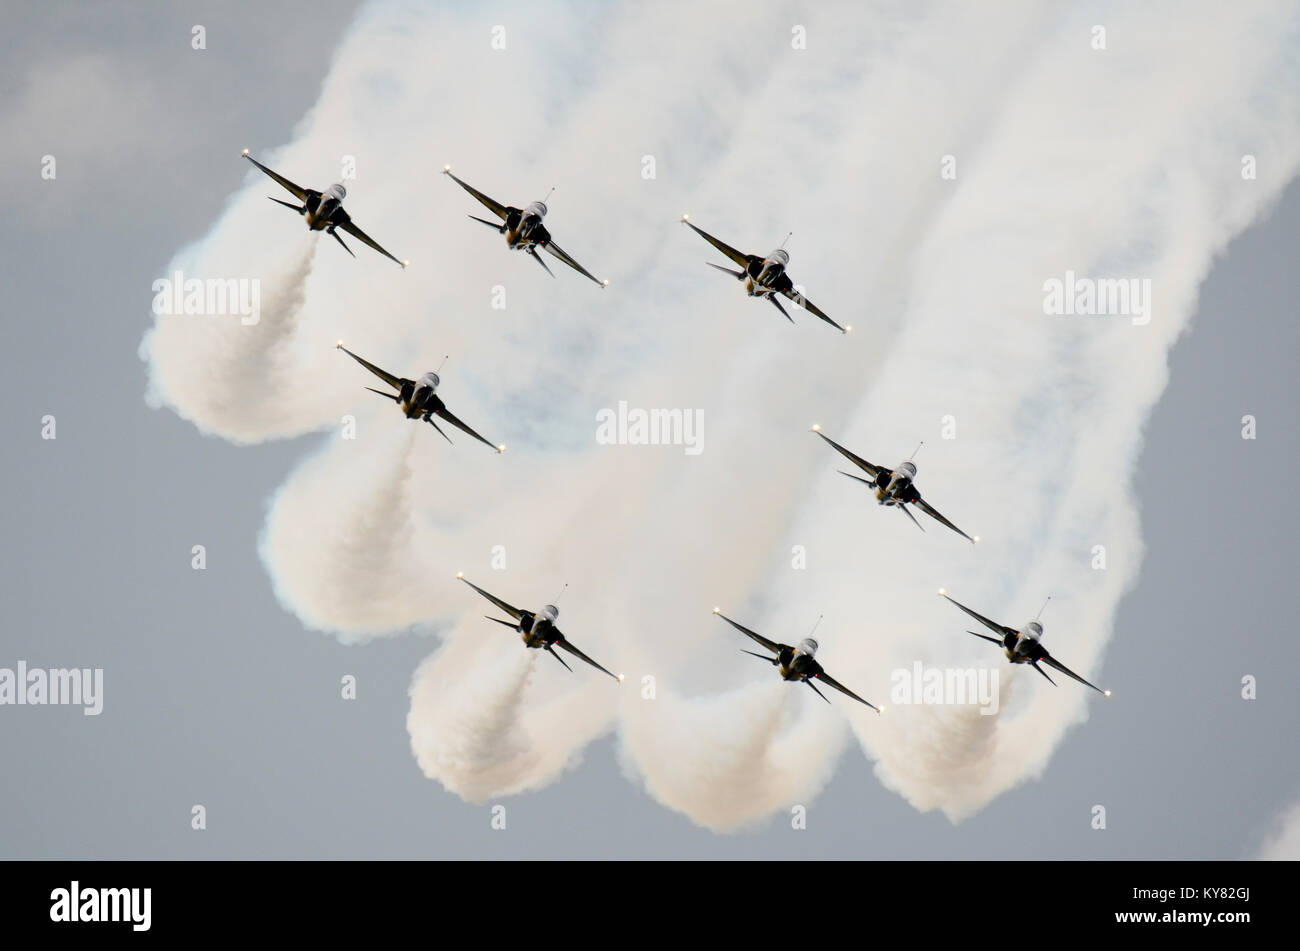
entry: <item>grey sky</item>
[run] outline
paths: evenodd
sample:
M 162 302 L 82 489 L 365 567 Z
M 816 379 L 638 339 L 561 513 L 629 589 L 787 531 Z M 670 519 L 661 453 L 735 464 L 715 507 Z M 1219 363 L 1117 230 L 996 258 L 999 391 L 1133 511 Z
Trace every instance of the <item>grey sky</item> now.
M 256 548 L 268 498 L 319 440 L 313 436 L 241 449 L 203 435 L 169 411 L 144 406 L 145 369 L 137 355 L 153 282 L 177 248 L 204 235 L 244 178 L 238 148 L 283 143 L 313 103 L 353 5 L 318 3 L 307 18 L 288 4 L 213 10 L 171 5 L 32 6 L 6 15 L 22 46 L 7 53 L 0 88 L 0 139 L 7 209 L 0 250 L 9 265 L 6 300 L 5 532 L 3 665 L 105 667 L 105 713 L 93 719 L 64 708 L 0 708 L 0 755 L 9 767 L 0 829 L 4 857 L 942 857 L 1231 858 L 1255 854 L 1281 811 L 1300 795 L 1300 714 L 1292 686 L 1300 652 L 1287 620 L 1297 551 L 1292 471 L 1300 437 L 1294 417 L 1295 259 L 1300 243 L 1300 188 L 1292 185 L 1275 211 L 1233 244 L 1202 287 L 1196 319 L 1172 352 L 1170 383 L 1149 423 L 1135 482 L 1146 554 L 1137 588 L 1122 601 L 1102 670 L 1116 697 L 1065 736 L 1040 779 L 1011 789 L 961 825 L 915 809 L 879 784 L 855 743 L 811 809 L 808 830 L 794 833 L 780 815 L 750 832 L 719 836 L 666 809 L 624 778 L 613 737 L 592 744 L 578 767 L 540 791 L 508 798 L 508 831 L 492 832 L 487 808 L 468 804 L 420 774 L 405 730 L 411 674 L 436 643 L 417 634 L 348 647 L 304 627 L 278 603 Z M 1259 419 L 1259 439 L 1242 441 L 1239 420 L 1249 412 Z M 1259 676 L 1259 700 L 1238 700 L 1244 674 Z M 339 700 L 339 677 L 358 677 L 359 700 Z M 191 804 L 207 806 L 208 830 L 189 829 Z M 190 570 L 191 545 L 207 545 L 208 570 Z M 57 441 L 38 438 L 43 415 L 58 417 Z M 207 27 L 207 50 L 189 48 L 195 19 Z M 1107 807 L 1108 830 L 1089 829 L 1091 806 Z M 56 155 L 58 179 L 41 181 L 40 157 Z M 572 280 L 565 293 L 597 292 Z M 801 322 L 798 340 L 821 329 Z

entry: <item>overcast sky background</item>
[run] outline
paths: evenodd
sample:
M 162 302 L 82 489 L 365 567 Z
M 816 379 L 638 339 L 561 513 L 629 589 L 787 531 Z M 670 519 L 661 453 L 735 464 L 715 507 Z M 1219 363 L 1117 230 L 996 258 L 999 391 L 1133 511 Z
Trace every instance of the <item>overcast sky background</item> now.
M 1233 858 L 1254 856 L 1280 838 L 1280 816 L 1300 796 L 1291 594 L 1297 551 L 1293 492 L 1296 252 L 1300 242 L 1300 190 L 1296 186 L 1231 246 L 1201 287 L 1192 323 L 1170 354 L 1170 382 L 1149 420 L 1133 481 L 1145 553 L 1136 587 L 1121 600 L 1102 667 L 1075 662 L 1066 639 L 1048 645 L 1116 693 L 1056 745 L 1040 778 L 1014 785 L 957 825 L 885 788 L 859 749 L 837 733 L 844 705 L 799 714 L 844 750 L 800 833 L 779 812 L 736 834 L 721 835 L 662 805 L 634 778 L 613 734 L 576 746 L 580 764 L 507 803 L 508 829 L 492 831 L 486 805 L 469 803 L 420 772 L 407 731 L 412 674 L 438 643 L 427 628 L 350 645 L 307 628 L 284 604 L 258 551 L 271 499 L 320 443 L 318 434 L 238 448 L 143 400 L 148 371 L 138 354 L 153 285 L 179 249 L 206 236 L 241 188 L 257 199 L 235 210 L 260 215 L 253 240 L 302 247 L 301 224 L 260 197 L 271 189 L 248 178 L 239 148 L 268 152 L 294 139 L 356 10 L 351 4 L 317 3 L 308 17 L 286 4 L 199 11 L 175 5 L 46 5 L 7 12 L 12 38 L 0 78 L 0 138 L 7 211 L 0 242 L 7 268 L 6 471 L 3 664 L 105 667 L 105 713 L 93 719 L 63 708 L 0 708 L 0 754 L 7 765 L 0 853 L 7 857 L 866 857 Z M 489 395 L 532 347 L 552 374 L 603 375 L 582 362 L 602 324 L 568 305 L 603 308 L 610 323 L 658 302 L 616 296 L 631 273 L 602 293 L 571 273 L 546 282 L 461 216 L 475 207 L 435 171 L 447 160 L 491 195 L 518 203 L 541 195 L 566 168 L 552 153 L 544 169 L 508 171 L 526 151 L 497 142 L 461 143 L 462 155 L 403 155 L 428 174 L 401 191 L 364 180 L 350 190 L 349 210 L 374 237 L 417 266 L 405 274 L 360 246 L 355 263 L 323 238 L 313 261 L 343 293 L 400 293 L 406 278 L 456 279 L 469 262 L 504 270 L 512 298 L 506 360 L 487 348 L 496 331 L 462 339 L 447 376 L 484 419 L 501 419 L 512 408 Z M 800 314 L 793 329 L 702 266 L 709 249 L 672 223 L 682 209 L 665 201 L 665 226 L 610 215 L 599 234 L 634 231 L 636 249 L 669 243 L 691 282 L 663 289 L 669 304 L 701 324 L 726 321 L 726 335 L 764 334 L 768 350 L 727 352 L 713 335 L 701 355 L 743 373 L 774 374 L 771 352 L 800 347 L 812 359 L 871 343 L 873 311 L 887 324 L 897 301 L 852 303 L 854 244 L 821 244 L 790 218 L 800 203 L 800 182 L 784 180 L 785 194 L 759 198 L 760 215 L 723 200 L 693 216 L 716 233 L 762 250 L 795 227 L 792 270 L 827 311 L 851 311 L 856 334 L 845 340 Z M 485 118 L 479 132 L 543 134 L 548 117 L 510 113 L 519 78 L 489 59 L 500 83 L 483 90 L 452 73 L 444 84 L 449 110 L 459 97 Z M 569 176 L 550 205 L 556 238 L 599 275 L 627 266 L 611 241 L 583 234 L 592 214 L 575 193 L 592 178 Z M 474 481 L 554 424 L 520 406 L 506 457 L 421 443 L 411 468 L 454 459 Z M 711 69 L 735 71 L 736 86 L 713 94 L 736 102 L 751 73 L 788 50 L 788 24 L 767 48 L 724 42 Z M 374 329 L 372 350 L 421 355 L 378 362 L 409 375 L 446 350 L 385 332 L 382 297 L 356 329 Z M 728 689 L 750 674 L 706 610 L 693 604 L 707 673 L 725 669 Z M 835 460 L 810 453 L 818 496 L 859 530 L 886 516 L 822 475 Z M 970 509 L 936 441 L 919 460 L 946 514 Z M 552 596 L 552 583 L 514 570 L 495 578 L 478 557 L 480 583 L 517 602 Z M 970 590 L 961 600 L 1013 624 L 1040 599 L 1037 579 L 1019 606 Z M 731 615 L 784 637 L 760 591 L 737 591 Z M 656 95 L 663 60 L 627 67 L 646 71 L 645 99 L 620 104 L 655 118 L 681 101 Z M 447 42 L 484 51 L 499 15 L 473 22 Z M 901 529 L 884 537 L 917 553 L 950 552 L 936 529 L 914 539 Z M 864 531 L 857 574 L 896 550 Z M 724 558 L 703 524 L 682 559 Z M 276 165 L 303 184 L 326 185 L 334 152 L 303 173 Z M 438 215 L 424 222 L 401 201 L 436 189 Z M 806 365 L 785 364 L 788 374 L 763 377 L 779 387 L 808 388 Z M 565 82 L 582 84 L 585 61 L 560 41 Z M 698 114 L 673 119 L 709 138 L 707 87 Z M 754 468 L 730 473 L 776 499 L 788 493 L 783 481 L 764 489 Z M 866 287 L 885 287 L 878 258 L 859 264 Z M 819 604 L 786 605 L 791 623 L 810 624 Z M 329 362 L 349 398 L 364 379 Z M 1239 700 L 1243 675 L 1259 676 L 1259 700 Z M 358 677 L 359 699 L 339 700 L 342 675 Z M 192 804 L 207 806 L 208 830 L 189 829 Z M 58 440 L 39 439 L 42 415 L 58 417 Z M 773 7 L 771 23 L 801 23 L 798 9 Z M 190 570 L 191 545 L 207 546 L 208 569 Z M 192 23 L 206 25 L 207 50 L 190 49 Z M 690 385 L 659 402 L 698 406 Z M 1239 438 L 1245 413 L 1259 419 L 1259 439 Z M 1052 19 L 1054 7 L 1026 8 L 1026 25 Z M 962 622 L 920 606 L 956 638 Z M 1106 805 L 1108 829 L 1090 829 L 1092 805 Z M 57 156 L 58 179 L 40 180 L 44 154 Z M 793 161 L 829 148 L 805 136 Z M 970 529 L 992 537 L 1000 527 L 987 515 Z M 890 182 L 847 180 L 866 196 Z M 528 296 L 554 302 L 535 314 L 522 309 Z M 799 129 L 821 122 L 813 102 Z M 447 234 L 450 252 L 421 232 Z M 841 119 L 836 139 L 858 142 Z M 690 308 L 697 284 L 709 305 Z M 538 521 L 564 524 L 564 509 Z

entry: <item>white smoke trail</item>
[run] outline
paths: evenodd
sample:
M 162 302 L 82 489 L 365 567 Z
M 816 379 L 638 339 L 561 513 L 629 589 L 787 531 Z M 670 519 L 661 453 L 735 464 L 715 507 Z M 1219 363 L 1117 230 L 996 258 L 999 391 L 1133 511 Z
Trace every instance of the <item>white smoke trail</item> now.
M 470 622 L 477 629 L 472 636 L 459 637 L 420 664 L 413 680 L 407 726 L 417 763 L 426 775 L 471 802 L 480 803 L 493 796 L 513 794 L 547 785 L 566 768 L 576 765 L 581 749 L 609 729 L 613 706 L 606 701 L 604 716 L 598 714 L 593 700 L 598 692 L 608 693 L 611 684 L 590 682 L 583 688 L 557 694 L 537 685 L 539 663 L 550 667 L 555 662 L 535 651 L 528 651 L 503 628 L 486 634 L 482 629 L 494 625 Z
M 158 316 L 154 329 L 145 337 L 139 352 L 151 367 L 147 400 L 155 407 L 167 405 L 201 429 L 238 443 L 253 443 L 272 437 L 296 435 L 322 425 L 321 406 L 304 385 L 301 358 L 295 347 L 306 304 L 306 288 L 318 247 L 314 239 L 304 236 L 292 244 L 293 253 L 284 260 L 283 268 L 263 278 L 248 259 L 236 264 L 219 253 L 182 254 L 172 264 L 169 273 L 193 278 L 257 282 L 257 310 L 249 314 L 202 315 L 174 314 Z
M 417 433 L 410 428 L 373 427 L 381 435 L 370 441 L 336 439 L 295 472 L 272 500 L 260 544 L 263 561 L 273 566 L 277 596 L 311 628 L 334 631 L 350 641 L 410 626 L 410 605 L 423 605 L 422 618 L 432 615 L 437 605 L 430 597 L 413 521 L 413 446 Z
M 408 483 L 337 440 L 290 479 L 271 505 L 263 553 L 282 602 L 308 624 L 354 637 L 465 613 L 413 679 L 408 732 L 423 771 L 474 801 L 550 782 L 616 715 L 626 768 L 665 804 L 714 829 L 740 828 L 820 790 L 851 725 L 882 781 L 916 805 L 960 818 L 1042 769 L 1066 729 L 1099 700 L 1068 683 L 1054 690 L 1004 666 L 1001 714 L 891 704 L 890 671 L 925 664 L 994 664 L 956 610 L 932 595 L 940 584 L 981 612 L 1017 624 L 1052 592 L 1047 644 L 1068 665 L 1097 680 L 1119 596 L 1134 583 L 1143 552 L 1129 482 L 1146 416 L 1165 385 L 1167 350 L 1185 326 L 1213 257 L 1282 191 L 1299 156 L 1294 8 L 1264 1 L 1250 8 L 1115 5 L 1101 13 L 1040 4 L 820 7 L 803 22 L 809 49 L 792 49 L 790 15 L 762 7 L 740 22 L 723 6 L 616 10 L 507 8 L 505 50 L 470 16 L 376 3 L 358 20 L 282 170 L 356 152 L 363 173 L 348 208 L 371 234 L 416 263 L 409 273 L 384 272 L 382 259 L 334 260 L 311 271 L 296 339 L 300 379 L 318 397 L 317 427 L 357 410 L 359 380 L 319 355 L 340 335 L 374 361 L 408 376 L 452 353 L 443 392 L 454 412 L 512 450 L 502 457 L 420 431 L 410 451 Z M 791 271 L 814 301 L 858 330 L 844 339 L 800 313 L 795 328 L 702 265 L 713 252 L 674 222 L 682 211 L 724 239 L 761 252 L 793 228 Z M 463 216 L 481 209 L 435 170 L 445 161 L 496 198 L 521 204 L 559 183 L 547 222 L 564 248 L 614 284 L 604 293 L 559 268 L 554 282 Z M 595 672 L 532 666 L 519 644 L 496 644 L 477 595 L 452 580 L 459 569 L 512 603 L 530 607 L 569 580 L 564 631 L 584 650 L 630 679 L 619 688 Z M 889 709 L 885 715 L 755 682 L 766 673 L 736 653 L 738 635 L 708 616 L 715 602 L 746 624 L 791 643 L 823 611 L 821 660 L 838 680 Z M 835 472 L 840 460 L 806 430 L 816 420 L 838 441 L 891 466 L 926 437 L 919 486 L 943 512 L 986 540 L 975 550 L 934 524 L 924 536 Z M 1043 315 L 1043 282 L 1065 274 L 1150 277 L 1157 296 L 1151 324 Z M 594 446 L 595 412 L 623 400 L 633 406 L 703 409 L 706 452 L 690 458 L 674 447 Z M 203 247 L 239 246 L 263 181 L 233 205 Z M 375 405 L 358 418 L 363 435 L 410 426 Z M 1259 179 L 1241 179 L 1242 154 L 1257 156 Z M 1107 571 L 1088 566 L 1094 544 L 1107 546 Z M 957 440 L 933 438 L 946 416 L 956 420 Z M 1106 26 L 1108 49 L 1091 48 L 1097 22 Z M 956 180 L 940 178 L 945 155 L 956 160 Z M 794 546 L 805 552 L 808 570 L 791 570 Z M 664 17 L 690 28 L 663 33 Z
M 1290 804 L 1272 820 L 1266 834 L 1266 839 L 1252 858 L 1267 861 L 1293 861 L 1300 860 L 1300 800 Z

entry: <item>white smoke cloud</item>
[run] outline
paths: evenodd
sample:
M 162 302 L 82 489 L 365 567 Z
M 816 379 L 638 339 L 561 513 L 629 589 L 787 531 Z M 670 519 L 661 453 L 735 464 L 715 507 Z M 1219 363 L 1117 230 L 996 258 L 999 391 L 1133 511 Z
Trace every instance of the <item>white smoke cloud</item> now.
M 790 643 L 824 612 L 819 658 L 839 681 L 881 703 L 896 667 L 1002 663 L 934 589 L 1017 625 L 1051 592 L 1046 645 L 1077 672 L 1101 681 L 1117 601 L 1136 581 L 1143 550 L 1130 484 L 1145 419 L 1167 380 L 1167 350 L 1185 327 L 1214 256 L 1275 200 L 1300 160 L 1294 8 L 1264 1 L 1245 8 L 1116 5 L 1101 13 L 1045 4 L 822 6 L 801 16 L 809 49 L 792 49 L 789 12 L 758 7 L 741 22 L 725 7 L 506 9 L 506 50 L 474 15 L 377 3 L 360 17 L 293 144 L 267 162 L 304 185 L 333 181 L 336 155 L 358 159 L 347 207 L 364 229 L 414 266 L 404 273 L 362 247 L 355 262 L 331 245 L 319 248 L 273 363 L 295 374 L 278 417 L 230 395 L 274 373 L 254 361 L 246 378 L 200 368 L 241 366 L 245 337 L 146 345 L 159 398 L 206 429 L 243 442 L 326 426 L 356 413 L 358 440 L 335 438 L 289 479 L 271 503 L 262 553 L 283 603 L 307 624 L 353 638 L 443 620 L 445 643 L 415 671 L 408 723 L 413 750 L 424 773 L 474 802 L 552 782 L 591 739 L 616 725 L 626 771 L 665 804 L 714 829 L 742 828 L 818 793 L 851 731 L 883 782 L 916 806 L 960 819 L 1044 768 L 1065 731 L 1103 700 L 1068 681 L 1056 689 L 1004 664 L 1001 712 L 894 705 L 881 717 L 835 694 L 830 707 L 737 653 L 743 638 L 708 615 L 711 606 Z M 798 310 L 794 327 L 701 263 L 718 256 L 676 221 L 681 212 L 728 242 L 762 253 L 791 229 L 791 273 L 824 310 L 857 330 L 845 339 Z M 453 448 L 364 394 L 364 371 L 327 351 L 335 337 L 386 368 L 411 377 L 451 354 L 441 390 L 453 412 L 511 451 L 500 457 L 462 437 Z M 613 286 L 602 292 L 558 264 L 554 282 L 465 215 L 482 209 L 437 170 L 444 162 L 493 197 L 520 205 L 558 184 L 547 223 L 562 246 Z M 837 441 L 890 466 L 924 437 L 918 485 L 942 512 L 985 541 L 973 548 L 932 522 L 924 535 L 835 472 L 842 460 L 806 430 L 816 420 Z M 236 272 L 296 273 L 291 217 L 265 202 L 259 177 L 191 254 Z M 621 687 L 581 665 L 569 676 L 480 617 L 492 607 L 453 578 L 458 569 L 512 604 L 534 608 L 569 581 L 563 630 L 582 650 L 629 678 Z M 706 452 L 690 458 L 677 447 L 596 446 L 595 413 L 618 403 L 703 410 Z M 1151 279 L 1152 321 L 1044 315 L 1043 283 L 1066 273 Z M 1242 180 L 1240 157 L 1256 155 L 1259 179 Z M 1107 571 L 1089 567 L 1094 544 L 1108 548 Z M 956 421 L 957 439 L 936 438 L 945 416 Z M 793 546 L 806 550 L 807 570 L 791 570 Z M 1096 23 L 1106 26 L 1107 50 L 1091 47 Z M 943 156 L 955 158 L 956 180 L 940 178 Z
M 1269 861 L 1291 861 L 1300 860 L 1300 800 L 1292 803 L 1272 822 L 1267 838 L 1254 858 Z

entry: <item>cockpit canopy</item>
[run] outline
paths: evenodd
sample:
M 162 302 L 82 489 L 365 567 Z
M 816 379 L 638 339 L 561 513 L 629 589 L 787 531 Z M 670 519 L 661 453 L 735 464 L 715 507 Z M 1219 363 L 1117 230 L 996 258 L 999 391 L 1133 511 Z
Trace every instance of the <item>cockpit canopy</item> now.
M 525 215 L 534 215 L 540 218 L 544 218 L 548 212 L 547 205 L 541 201 L 531 202 L 525 211 Z
M 440 383 L 440 376 L 435 372 L 429 371 L 421 377 L 418 385 L 421 389 L 426 387 L 432 390 L 436 390 Z
M 325 193 L 325 198 L 334 198 L 341 203 L 346 197 L 347 193 L 345 188 L 342 184 L 336 183 L 328 188 Z
M 789 264 L 789 254 L 783 249 L 776 249 L 769 254 L 768 259 L 770 261 L 779 264 L 784 267 Z
M 819 646 L 817 641 L 810 637 L 802 639 L 796 647 L 799 651 L 809 656 L 814 656 Z
M 558 619 L 558 608 L 552 604 L 546 604 L 541 610 L 541 615 L 553 622 Z
M 1037 640 L 1041 638 L 1043 631 L 1042 625 L 1036 621 L 1031 621 L 1026 624 L 1024 629 L 1021 633 L 1023 635 Z
M 897 475 L 910 479 L 914 479 L 917 473 L 917 469 L 914 463 L 907 461 L 900 464 L 897 471 Z

